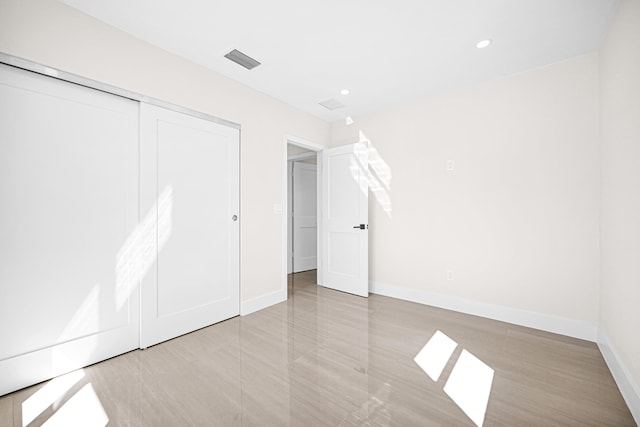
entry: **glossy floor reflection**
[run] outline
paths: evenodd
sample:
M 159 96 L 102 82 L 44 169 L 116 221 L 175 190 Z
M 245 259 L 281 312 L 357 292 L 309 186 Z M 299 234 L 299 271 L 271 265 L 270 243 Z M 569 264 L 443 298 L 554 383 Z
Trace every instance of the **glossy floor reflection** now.
M 86 368 L 58 382 L 60 396 L 53 396 L 49 381 L 0 398 L 0 426 L 4 426 L 49 425 L 61 413 L 68 417 L 66 425 L 82 416 L 94 425 L 133 426 L 409 426 L 478 426 L 444 389 L 464 350 L 494 372 L 484 419 L 479 422 L 485 426 L 522 425 L 631 426 L 635 424 L 595 344 L 561 336 L 375 295 L 366 299 L 315 286 L 315 270 L 290 276 L 288 301 L 253 314 L 228 320 L 142 351 L 134 351 Z M 458 344 L 434 382 L 414 359 L 437 330 Z M 466 383 L 469 360 L 456 367 L 455 382 Z M 79 396 L 86 397 L 91 404 L 67 405 Z

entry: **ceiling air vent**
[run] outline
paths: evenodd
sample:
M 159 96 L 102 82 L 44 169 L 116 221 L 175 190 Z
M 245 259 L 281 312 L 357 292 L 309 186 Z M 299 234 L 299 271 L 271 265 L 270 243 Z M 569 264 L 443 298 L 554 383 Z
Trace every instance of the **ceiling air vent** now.
M 249 70 L 250 70 L 262 64 L 260 62 L 235 49 L 224 55 L 224 57 L 240 65 Z
M 342 108 L 346 106 L 339 101 L 335 99 L 331 98 L 321 102 L 319 102 L 320 105 L 331 111 L 341 108 Z

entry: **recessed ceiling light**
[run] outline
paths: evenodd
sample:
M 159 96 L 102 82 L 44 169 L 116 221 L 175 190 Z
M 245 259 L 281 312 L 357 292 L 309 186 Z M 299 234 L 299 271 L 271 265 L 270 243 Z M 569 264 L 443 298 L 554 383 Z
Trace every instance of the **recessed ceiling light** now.
M 480 40 L 476 45 L 476 47 L 480 49 L 484 48 L 488 46 L 492 43 L 492 40 L 490 39 Z
M 343 95 L 347 95 L 351 92 L 347 89 L 343 89 L 339 92 Z

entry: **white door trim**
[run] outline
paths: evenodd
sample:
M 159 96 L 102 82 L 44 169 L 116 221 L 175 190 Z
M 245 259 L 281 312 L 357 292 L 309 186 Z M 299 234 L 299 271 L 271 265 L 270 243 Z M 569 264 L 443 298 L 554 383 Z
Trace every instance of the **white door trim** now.
M 317 152 L 307 152 L 309 153 L 304 153 L 296 154 L 289 156 L 288 155 L 288 160 L 291 161 L 297 161 L 317 157 Z
M 285 135 L 283 139 L 282 152 L 282 198 L 283 202 L 282 211 L 281 236 L 282 247 L 281 258 L 282 265 L 281 286 L 279 293 L 281 302 L 287 300 L 288 274 L 288 250 L 287 246 L 288 232 L 288 214 L 289 210 L 288 193 L 288 166 L 289 158 L 287 148 L 288 144 L 290 144 L 320 153 L 327 147 L 292 135 Z M 318 273 L 317 282 L 321 283 L 321 253 L 322 248 L 321 243 L 321 194 L 321 175 L 322 171 L 321 156 L 317 156 L 318 158 L 317 171 L 318 175 L 317 180 L 317 186 L 318 227 L 318 246 L 317 250 L 318 258 Z

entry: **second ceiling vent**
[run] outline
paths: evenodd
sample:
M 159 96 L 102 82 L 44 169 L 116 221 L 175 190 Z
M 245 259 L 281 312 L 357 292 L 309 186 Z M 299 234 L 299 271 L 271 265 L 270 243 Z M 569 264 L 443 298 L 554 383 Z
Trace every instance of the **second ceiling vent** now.
M 341 108 L 345 107 L 345 105 L 339 101 L 333 98 L 331 98 L 326 100 L 318 103 L 320 105 L 331 111 Z

